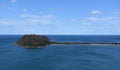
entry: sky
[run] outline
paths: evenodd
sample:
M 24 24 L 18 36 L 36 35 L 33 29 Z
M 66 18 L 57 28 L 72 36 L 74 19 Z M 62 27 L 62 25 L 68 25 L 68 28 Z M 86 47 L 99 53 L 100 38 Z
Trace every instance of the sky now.
M 0 34 L 36 34 L 55 35 L 120 35 L 120 0 L 0 0 Z

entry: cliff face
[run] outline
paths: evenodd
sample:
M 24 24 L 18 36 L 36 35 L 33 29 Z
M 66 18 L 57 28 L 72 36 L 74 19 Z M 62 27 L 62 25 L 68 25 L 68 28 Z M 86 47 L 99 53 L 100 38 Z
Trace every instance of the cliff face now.
M 41 47 L 45 47 L 50 44 L 50 41 L 48 37 L 40 35 L 24 35 L 23 37 L 19 39 L 16 43 L 21 46 L 24 47 L 29 48 L 33 48 L 36 47 L 34 48 Z

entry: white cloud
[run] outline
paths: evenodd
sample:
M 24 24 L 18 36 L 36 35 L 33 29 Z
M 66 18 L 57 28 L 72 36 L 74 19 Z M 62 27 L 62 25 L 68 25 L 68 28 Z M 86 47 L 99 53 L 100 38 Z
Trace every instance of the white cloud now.
M 90 13 L 93 15 L 98 15 L 102 14 L 102 12 L 98 10 L 95 10 Z
M 106 17 L 102 18 L 98 17 L 87 17 L 89 18 L 85 18 L 80 20 L 81 19 L 75 19 L 77 20 L 73 19 L 75 20 L 71 22 L 77 23 L 81 23 L 85 25 L 87 25 L 90 24 L 88 25 L 92 24 L 90 25 L 95 24 L 108 25 L 114 24 L 117 25 L 117 24 L 120 25 L 120 17 Z
M 120 20 L 120 17 L 107 17 L 105 18 L 101 18 L 101 21 L 116 21 Z
M 11 0 L 12 3 L 16 3 L 18 1 L 16 0 Z
M 27 13 L 22 14 L 18 15 L 23 18 L 30 18 L 43 19 L 52 19 L 56 17 L 53 15 L 43 15 L 45 16 L 31 14 Z
M 21 14 L 20 17 L 22 18 L 26 21 L 30 23 L 32 23 L 37 24 L 35 23 L 40 24 L 54 24 L 52 23 L 55 18 L 55 16 L 53 15 L 47 15 L 43 16 L 30 14 L 25 13 L 27 14 Z
M 23 14 L 19 15 L 19 17 L 17 19 L 13 18 L 15 19 L 10 18 L 12 19 L 2 18 L 0 18 L 0 26 L 7 26 L 18 25 L 16 26 L 23 25 L 35 25 L 39 24 L 42 25 L 40 24 L 45 25 L 50 25 L 56 23 L 54 22 L 55 20 L 55 16 L 53 15 L 44 15 L 44 16 L 29 14 Z

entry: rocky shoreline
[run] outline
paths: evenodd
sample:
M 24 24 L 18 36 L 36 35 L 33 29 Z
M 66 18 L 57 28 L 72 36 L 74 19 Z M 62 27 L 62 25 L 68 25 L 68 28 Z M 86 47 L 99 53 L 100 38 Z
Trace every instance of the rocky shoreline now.
M 103 45 L 106 46 L 104 45 L 111 46 L 120 46 L 120 43 L 106 42 L 54 42 L 50 41 L 48 37 L 47 36 L 39 35 L 25 35 L 17 41 L 16 40 L 16 44 L 24 48 L 41 48 L 46 47 L 51 44 L 60 45 L 62 44 L 67 45 Z

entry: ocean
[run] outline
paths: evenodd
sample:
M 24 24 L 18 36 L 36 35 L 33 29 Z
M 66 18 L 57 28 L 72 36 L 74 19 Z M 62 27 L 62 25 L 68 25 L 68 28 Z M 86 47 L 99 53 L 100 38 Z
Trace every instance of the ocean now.
M 93 45 L 50 45 L 44 48 L 30 49 L 24 48 L 21 47 L 16 45 L 15 43 L 18 39 L 22 37 L 22 35 L 0 35 L 0 70 L 120 70 L 120 46 L 111 46 Z M 118 35 L 47 35 L 50 39 L 51 41 L 66 42 L 115 42 L 119 43 L 120 41 L 120 36 Z

